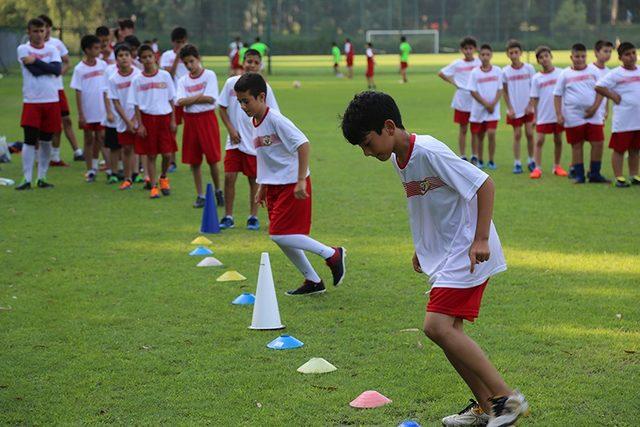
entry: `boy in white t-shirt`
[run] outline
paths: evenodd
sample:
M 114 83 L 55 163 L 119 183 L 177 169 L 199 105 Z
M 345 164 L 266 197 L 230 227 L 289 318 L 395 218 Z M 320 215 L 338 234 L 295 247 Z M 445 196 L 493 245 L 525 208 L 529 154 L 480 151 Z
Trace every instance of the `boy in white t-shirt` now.
M 367 61 L 367 68 L 365 74 L 366 80 L 367 78 L 368 89 L 376 89 L 374 78 L 375 72 L 375 58 L 372 44 L 368 42 L 365 46 L 365 53 Z
M 476 40 L 471 37 L 466 37 L 460 41 L 460 51 L 463 55 L 463 59 L 458 59 L 442 69 L 438 74 L 440 78 L 456 87 L 456 90 L 450 107 L 454 109 L 454 123 L 459 125 L 458 143 L 459 153 L 463 160 L 467 160 L 466 153 L 466 138 L 470 115 L 473 98 L 466 88 L 469 76 L 472 70 L 481 65 L 481 61 L 474 56 L 477 46 Z
M 594 53 L 596 60 L 586 66 L 598 76 L 597 81 L 598 81 L 607 75 L 610 70 L 606 65 L 610 60 L 614 47 L 612 42 L 605 40 L 598 40 L 594 46 Z M 609 104 L 608 99 L 604 99 L 594 117 L 597 117 L 603 125 L 608 117 Z
M 100 26 L 96 28 L 95 36 L 96 35 L 100 41 L 100 58 L 109 65 L 115 65 L 116 62 L 114 50 L 111 44 L 111 32 L 109 28 L 105 26 Z
M 342 132 L 348 142 L 361 148 L 365 156 L 372 156 L 381 161 L 391 160 L 405 190 L 415 250 L 412 261 L 415 272 L 427 274 L 432 285 L 424 323 L 424 333 L 443 349 L 447 357 L 472 390 L 478 402 L 461 413 L 442 419 L 443 425 L 479 425 L 500 426 L 513 425 L 519 416 L 527 413 L 528 405 L 523 395 L 509 387 L 481 349 L 463 330 L 463 320 L 474 321 L 478 316 L 483 292 L 491 276 L 506 270 L 506 265 L 497 233 L 492 221 L 493 203 L 495 190 L 493 182 L 487 174 L 456 156 L 446 145 L 431 136 L 410 134 L 403 126 L 400 112 L 394 100 L 387 94 L 369 91 L 356 95 L 347 108 L 342 119 Z M 461 424 L 463 414 L 474 423 Z
M 624 188 L 632 185 L 640 185 L 639 166 L 640 134 L 640 70 L 637 65 L 636 47 L 631 42 L 622 42 L 617 50 L 622 65 L 612 70 L 596 83 L 596 90 L 600 96 L 605 96 L 613 101 L 613 112 L 612 133 L 609 146 L 612 150 L 612 166 L 616 179 L 614 185 L 619 188 Z M 626 180 L 623 173 L 624 153 L 628 152 L 628 164 L 631 177 L 631 185 Z
M 270 109 L 265 102 L 267 86 L 263 77 L 257 73 L 246 73 L 238 79 L 234 86 L 238 101 L 243 109 L 252 120 L 254 128 L 252 140 L 257 152 L 257 181 L 259 185 L 256 196 L 256 202 L 267 207 L 269 218 L 269 233 L 272 240 L 276 243 L 304 277 L 304 283 L 296 290 L 287 291 L 287 295 L 308 295 L 326 292 L 325 285 L 303 252 L 308 251 L 323 257 L 332 274 L 334 286 L 338 286 L 344 279 L 346 250 L 342 247 L 329 247 L 309 237 L 311 225 L 312 192 L 309 165 L 309 140 L 292 122 L 277 111 Z

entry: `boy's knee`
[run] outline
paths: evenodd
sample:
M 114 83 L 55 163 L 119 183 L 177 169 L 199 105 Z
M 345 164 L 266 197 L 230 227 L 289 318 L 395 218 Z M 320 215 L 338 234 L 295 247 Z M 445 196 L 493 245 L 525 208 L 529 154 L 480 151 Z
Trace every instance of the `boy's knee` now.
M 445 328 L 441 325 L 435 322 L 430 322 L 427 320 L 424 325 L 423 331 L 428 338 L 433 341 L 437 343 L 441 341 L 445 337 L 447 332 Z
M 281 241 L 282 243 L 282 237 L 284 236 L 278 235 L 270 235 L 270 238 L 274 243 L 279 244 Z

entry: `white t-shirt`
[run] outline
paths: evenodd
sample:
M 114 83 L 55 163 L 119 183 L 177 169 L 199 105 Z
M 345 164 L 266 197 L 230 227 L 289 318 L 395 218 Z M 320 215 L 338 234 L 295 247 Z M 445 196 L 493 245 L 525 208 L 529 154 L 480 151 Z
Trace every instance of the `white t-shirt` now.
M 567 68 L 560 73 L 558 80 L 554 89 L 554 96 L 562 96 L 562 111 L 565 121 L 564 126 L 569 128 L 579 126 L 587 123 L 596 124 L 602 124 L 601 120 L 595 115 L 589 119 L 585 118 L 586 110 L 594 104 L 596 96 L 595 89 L 595 84 L 598 78 L 596 73 L 588 67 L 582 70 L 575 70 L 572 68 Z
M 152 43 L 151 46 L 153 52 L 156 53 L 159 51 L 159 48 L 157 43 Z
M 403 184 L 407 198 L 410 224 L 416 253 L 423 272 L 429 276 L 429 281 L 433 287 L 470 288 L 484 283 L 489 277 L 506 270 L 506 264 L 498 235 L 491 221 L 489 239 L 490 256 L 489 260 L 476 265 L 474 273 L 470 273 L 469 249 L 474 240 L 477 223 L 477 192 L 488 177 L 486 173 L 460 158 L 443 143 L 429 135 L 412 135 L 413 142 L 406 165 L 399 165 L 396 156 L 392 153 L 392 162 Z
M 228 135 L 225 150 L 238 149 L 247 154 L 256 156 L 256 150 L 253 141 L 253 135 L 254 127 L 252 123 L 252 119 L 243 111 L 238 101 L 234 88 L 235 84 L 241 76 L 233 76 L 226 81 L 221 91 L 218 103 L 219 106 L 227 108 L 227 114 L 232 124 L 240 136 L 240 144 L 232 144 L 230 137 Z M 271 111 L 280 111 L 273 90 L 267 82 L 267 88 L 266 103 Z
M 613 104 L 612 132 L 623 132 L 640 130 L 640 68 L 637 67 L 633 70 L 629 70 L 620 66 L 613 69 L 598 81 L 596 85 L 613 91 L 620 95 L 621 99 L 620 104 Z
M 520 118 L 524 116 L 526 108 L 530 100 L 531 80 L 536 72 L 533 66 L 527 63 L 523 63 L 521 67 L 516 69 L 511 65 L 505 66 L 502 70 L 503 84 L 506 84 L 508 89 L 510 102 L 515 114 L 514 118 Z
M 132 87 L 129 93 L 128 103 L 134 106 L 138 106 L 142 113 L 153 115 L 166 115 L 172 113 L 172 108 L 170 102 L 175 99 L 175 88 L 170 74 L 164 70 L 157 70 L 155 74 L 151 75 L 146 75 L 145 73 L 141 73 L 132 80 Z
M 214 110 L 216 107 L 216 103 L 219 97 L 218 86 L 218 82 L 216 74 L 212 70 L 203 69 L 200 75 L 194 78 L 189 73 L 178 81 L 177 96 L 177 100 L 184 98 L 200 95 L 208 96 L 213 98 L 213 104 L 195 104 L 184 107 L 184 111 L 188 113 L 197 113 Z
M 472 70 L 467 84 L 467 89 L 471 92 L 476 91 L 484 99 L 490 102 L 494 100 L 498 91 L 502 89 L 502 73 L 499 67 L 492 65 L 490 71 L 484 71 L 479 67 Z M 500 103 L 498 102 L 495 107 L 493 113 L 490 113 L 484 106 L 474 99 L 472 99 L 472 105 L 470 117 L 470 122 L 479 123 L 487 121 L 496 121 L 500 120 Z
M 118 133 L 126 132 L 127 127 L 125 122 L 115 108 L 112 101 L 117 99 L 118 100 L 128 119 L 133 120 L 135 116 L 135 107 L 127 102 L 132 88 L 132 82 L 137 76 L 141 74 L 141 71 L 134 67 L 132 67 L 132 71 L 126 75 L 121 74 L 119 70 L 110 75 L 108 82 L 108 96 L 112 103 L 112 112 L 115 118 L 114 123 L 109 127 L 115 127 Z
M 230 43 L 229 48 L 229 58 L 232 59 L 234 58 L 236 54 L 238 54 L 240 49 L 243 46 L 241 42 L 238 42 L 234 41 Z
M 176 53 L 172 50 L 167 50 L 161 55 L 160 62 L 160 67 L 166 70 L 171 68 L 173 64 L 176 57 Z M 181 78 L 189 73 L 188 69 L 187 69 L 182 60 L 178 60 L 178 63 L 176 67 L 175 74 L 173 78 L 174 82 L 174 86 L 177 90 L 177 84 L 180 79 Z
M 374 56 L 373 50 L 371 48 L 367 48 L 365 52 L 366 56 L 369 60 L 372 60 Z
M 481 65 L 481 61 L 477 58 L 475 58 L 470 61 L 466 61 L 465 59 L 458 59 L 440 70 L 447 77 L 453 77 L 455 83 L 457 87 L 454 96 L 452 100 L 451 107 L 457 110 L 465 112 L 470 112 L 471 110 L 473 98 L 468 90 L 466 90 L 468 80 L 472 70 Z
M 298 179 L 298 148 L 308 141 L 307 137 L 287 118 L 278 111 L 268 109 L 259 124 L 254 123 L 253 141 L 257 154 L 257 183 L 262 184 L 268 184 L 279 185 L 296 183 Z M 307 170 L 306 177 L 311 173 Z
M 53 46 L 57 49 L 59 53 L 61 58 L 69 54 L 68 50 L 64 43 L 58 38 L 50 37 L 44 44 L 49 44 Z M 57 77 L 59 85 L 59 90 L 62 90 L 64 88 L 63 77 L 61 74 L 59 77 Z
M 352 48 L 352 44 L 350 42 L 346 42 L 344 46 L 344 51 L 345 55 L 349 55 L 351 52 Z
M 28 42 L 17 47 L 17 58 L 20 63 L 23 79 L 23 85 L 22 87 L 24 103 L 40 103 L 59 102 L 59 95 L 58 97 L 59 84 L 58 77 L 52 74 L 43 75 L 36 77 L 28 70 L 22 62 L 22 59 L 28 56 L 34 56 L 38 59 L 46 63 L 61 62 L 61 58 L 57 49 L 50 44 L 46 44 L 41 48 L 34 47 Z
M 607 67 L 600 68 L 594 63 L 588 64 L 588 68 L 592 70 L 597 77 L 596 82 L 606 76 L 611 70 Z M 607 99 L 604 99 L 600 105 L 594 117 L 595 117 L 599 120 L 599 124 L 604 124 L 605 120 L 606 111 L 607 105 Z
M 109 65 L 115 64 L 116 62 L 115 53 L 113 49 L 110 49 L 108 55 L 104 55 L 103 51 L 100 54 L 100 59 L 107 63 Z
M 105 70 L 105 77 L 107 81 L 107 91 L 106 89 L 109 104 L 110 104 L 111 111 L 114 116 L 114 121 L 110 122 L 105 115 L 105 118 L 101 125 L 112 128 L 116 128 L 117 124 L 115 116 L 118 116 L 114 106 L 113 102 L 109 97 L 109 80 L 112 76 L 118 72 L 117 64 L 113 64 L 109 64 Z
M 550 72 L 545 73 L 541 71 L 536 73 L 532 79 L 530 95 L 531 98 L 538 98 L 537 108 L 535 113 L 536 119 L 536 124 L 548 124 L 557 122 L 557 117 L 555 112 L 553 92 L 559 76 L 562 70 L 554 67 Z
M 108 66 L 104 61 L 97 59 L 95 65 L 89 65 L 82 61 L 75 66 L 72 77 L 70 87 L 81 92 L 82 109 L 87 123 L 104 123 L 106 116 L 106 112 L 103 95 L 107 90 L 107 81 L 106 70 Z

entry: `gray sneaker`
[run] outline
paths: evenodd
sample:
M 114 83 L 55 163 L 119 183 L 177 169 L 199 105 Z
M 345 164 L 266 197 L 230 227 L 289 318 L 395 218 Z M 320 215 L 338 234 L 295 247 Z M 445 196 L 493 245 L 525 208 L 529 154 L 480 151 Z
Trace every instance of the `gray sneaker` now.
M 492 405 L 492 415 L 487 426 L 490 427 L 505 427 L 514 425 L 518 418 L 529 415 L 529 406 L 523 394 L 516 390 L 511 395 L 497 398 L 491 399 Z
M 450 427 L 475 426 L 486 426 L 489 421 L 489 415 L 486 414 L 475 400 L 470 399 L 470 404 L 457 414 L 448 416 L 442 419 L 443 426 Z

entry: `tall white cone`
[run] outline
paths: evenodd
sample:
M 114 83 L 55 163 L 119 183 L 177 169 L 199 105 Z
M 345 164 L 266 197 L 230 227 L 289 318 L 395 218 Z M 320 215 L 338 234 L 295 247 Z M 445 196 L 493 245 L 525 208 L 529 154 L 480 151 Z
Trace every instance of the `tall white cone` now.
M 285 327 L 281 322 L 273 278 L 270 265 L 269 254 L 264 251 L 261 256 L 253 314 L 250 329 L 267 330 L 281 329 Z

